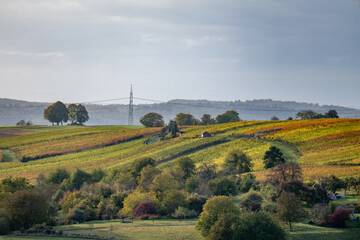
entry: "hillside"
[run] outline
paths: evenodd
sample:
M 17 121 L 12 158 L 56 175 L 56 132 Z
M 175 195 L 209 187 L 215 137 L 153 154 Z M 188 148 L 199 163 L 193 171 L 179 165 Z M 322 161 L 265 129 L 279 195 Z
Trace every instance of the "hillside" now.
M 287 160 L 297 160 L 303 167 L 305 179 L 309 179 L 313 176 L 328 176 L 333 174 L 339 177 L 358 175 L 360 170 L 360 119 L 320 119 L 318 120 L 268 121 L 247 121 L 215 125 L 184 128 L 185 133 L 181 136 L 171 140 L 159 141 L 156 137 L 161 129 L 151 128 L 129 128 L 118 126 L 86 127 L 30 127 L 0 127 L 0 132 L 23 132 L 25 135 L 4 138 L 0 140 L 1 158 L 0 169 L 0 178 L 11 176 L 23 176 L 33 179 L 40 173 L 47 173 L 52 170 L 61 167 L 73 172 L 77 167 L 87 171 L 100 168 L 110 170 L 130 163 L 145 156 L 154 158 L 161 169 L 171 168 L 175 159 L 184 156 L 190 156 L 199 167 L 203 162 L 214 163 L 221 169 L 226 154 L 233 149 L 239 149 L 245 152 L 253 161 L 255 175 L 262 179 L 265 175 L 262 157 L 272 144 L 278 147 L 284 152 Z M 204 131 L 212 132 L 212 138 L 201 138 L 200 134 Z M 149 140 L 152 144 L 144 145 L 145 140 Z
M 235 101 L 219 101 L 197 100 L 171 100 L 165 103 L 143 104 L 134 104 L 134 124 L 139 124 L 139 118 L 149 112 L 157 112 L 164 116 L 165 120 L 173 119 L 178 112 L 190 113 L 199 118 L 205 113 L 210 113 L 213 117 L 230 109 L 238 111 L 242 119 L 247 120 L 268 120 L 274 115 L 281 119 L 287 119 L 289 116 L 294 117 L 297 112 L 308 109 L 322 113 L 326 112 L 330 109 L 336 109 L 342 118 L 360 118 L 360 110 L 338 106 L 321 105 L 308 103 L 302 103 L 290 101 L 276 101 L 268 99 L 269 100 Z M 44 103 L 30 102 L 7 99 L 0 99 L 0 125 L 15 125 L 19 120 L 23 119 L 27 121 L 31 121 L 35 124 L 50 124 L 43 119 L 43 111 L 51 103 Z M 90 105 L 85 105 L 89 113 L 90 119 L 86 124 L 93 125 L 122 125 L 128 123 L 128 104 L 123 104 L 101 105 L 92 104 Z

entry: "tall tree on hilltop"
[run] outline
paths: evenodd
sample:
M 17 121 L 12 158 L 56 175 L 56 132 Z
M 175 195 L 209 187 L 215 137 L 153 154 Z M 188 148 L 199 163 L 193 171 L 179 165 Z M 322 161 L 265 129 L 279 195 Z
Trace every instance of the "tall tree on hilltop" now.
M 142 124 L 146 127 L 163 127 L 164 125 L 164 123 L 163 116 L 159 114 L 154 112 L 151 112 L 141 117 L 140 122 Z
M 77 123 L 77 112 L 78 106 L 75 104 L 70 104 L 67 108 L 69 113 L 68 116 L 71 123 L 74 124 L 76 121 Z
M 241 119 L 239 117 L 239 113 L 233 110 L 229 110 L 222 114 L 218 115 L 217 115 L 216 119 L 216 123 L 218 124 L 222 123 L 235 122 L 241 121 Z
M 215 124 L 215 119 L 211 118 L 211 115 L 209 114 L 203 114 L 203 116 L 201 118 L 201 125 L 208 125 Z
M 45 119 L 51 122 L 52 124 L 57 123 L 58 126 L 60 122 L 62 124 L 64 123 L 62 122 L 67 122 L 68 120 L 68 110 L 65 105 L 62 102 L 58 101 L 57 102 L 47 107 L 44 111 L 44 119 Z
M 199 121 L 191 114 L 181 113 L 178 113 L 175 118 L 175 120 L 178 126 L 193 125 L 197 125 L 195 124 Z
M 77 108 L 77 122 L 82 125 L 85 122 L 89 120 L 89 116 L 87 111 L 85 107 L 83 105 L 79 104 Z
M 336 110 L 329 110 L 329 111 L 325 113 L 325 117 L 328 118 L 339 118 L 338 114 Z

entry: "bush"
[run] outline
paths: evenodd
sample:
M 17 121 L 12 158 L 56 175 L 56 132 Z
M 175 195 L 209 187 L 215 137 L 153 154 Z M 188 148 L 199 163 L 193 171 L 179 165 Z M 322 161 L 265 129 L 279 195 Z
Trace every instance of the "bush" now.
M 193 218 L 199 215 L 198 214 L 195 210 L 190 210 L 186 208 L 182 207 L 178 207 L 172 215 L 173 218 L 182 219 L 189 218 Z
M 223 215 L 228 215 L 239 216 L 239 210 L 235 205 L 231 198 L 230 197 L 222 196 L 216 196 L 206 201 L 204 208 L 203 206 L 203 211 L 200 215 L 199 219 L 196 224 L 196 229 L 201 232 L 200 233 L 203 237 L 207 237 L 210 233 L 210 231 L 212 227 L 222 216 Z
M 190 196 L 186 199 L 187 203 L 187 208 L 190 210 L 195 210 L 198 214 L 202 212 L 203 206 L 206 202 L 208 199 L 208 197 L 195 194 Z
M 236 185 L 235 182 L 226 177 L 221 177 L 223 178 L 216 178 L 210 181 L 209 180 L 208 186 L 210 190 L 210 191 L 214 196 L 218 196 L 223 195 L 223 196 L 236 195 L 237 193 Z
M 254 191 L 251 191 L 246 194 L 244 194 L 241 198 L 242 202 L 240 203 L 240 207 L 243 208 L 248 211 L 257 211 L 261 210 L 261 206 L 263 202 L 263 198 L 262 197 L 259 193 Z
M 257 240 L 266 240 L 270 239 L 275 240 L 281 240 L 286 239 L 286 234 L 284 230 L 281 226 L 279 222 L 270 215 L 263 212 L 257 212 L 255 213 L 249 213 L 242 216 L 235 227 L 234 234 L 232 239 L 236 239 Z
M 152 201 L 146 201 L 137 205 L 133 210 L 133 215 L 136 216 L 140 216 L 148 214 L 152 215 L 157 213 L 157 208 L 156 204 Z
M 85 219 L 85 215 L 84 211 L 79 208 L 77 208 L 69 212 L 68 216 L 67 217 L 68 220 L 73 221 L 80 222 L 80 223 L 84 221 Z
M 346 220 L 350 220 L 350 218 L 351 210 L 348 209 L 344 207 L 340 207 L 331 215 L 329 219 L 329 223 L 331 227 L 337 227 L 341 228 L 346 226 L 345 225 Z
M 315 223 L 319 225 L 324 225 L 327 223 L 327 219 L 330 215 L 331 214 L 329 206 L 325 204 L 315 204 L 311 210 L 310 213 L 310 215 Z
M 276 213 L 277 209 L 277 206 L 275 202 L 269 201 L 267 201 L 263 203 L 261 207 L 263 211 L 270 213 Z

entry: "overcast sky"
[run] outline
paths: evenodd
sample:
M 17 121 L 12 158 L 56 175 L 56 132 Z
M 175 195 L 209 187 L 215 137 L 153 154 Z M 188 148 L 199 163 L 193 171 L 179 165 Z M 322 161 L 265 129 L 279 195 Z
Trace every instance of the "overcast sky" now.
M 130 84 L 134 84 L 134 97 L 162 100 L 176 99 L 243 100 L 265 98 L 280 100 L 291 100 L 360 107 L 360 0 L 163 0 L 86 0 L 82 1 L 64 0 L 0 0 L 0 97 L 36 101 L 47 101 L 82 102 L 125 97 L 129 95 Z M 127 103 L 126 99 L 117 103 Z M 144 103 L 138 99 L 134 103 Z

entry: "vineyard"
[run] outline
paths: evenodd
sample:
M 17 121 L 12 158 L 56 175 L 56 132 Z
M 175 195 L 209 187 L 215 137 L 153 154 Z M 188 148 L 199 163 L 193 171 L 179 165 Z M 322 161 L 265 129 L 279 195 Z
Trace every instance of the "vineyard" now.
M 272 121 L 251 121 L 205 126 L 195 126 L 182 129 L 184 133 L 179 137 L 162 141 L 155 141 L 148 145 L 143 144 L 146 140 L 159 134 L 160 128 L 128 128 L 117 126 L 80 127 L 57 127 L 53 131 L 46 128 L 36 130 L 34 126 L 27 131 L 25 126 L 22 131 L 32 132 L 30 134 L 0 139 L 0 148 L 14 152 L 17 159 L 11 162 L 0 162 L 0 178 L 11 176 L 23 176 L 33 179 L 40 173 L 47 173 L 52 170 L 61 167 L 73 171 L 78 168 L 88 171 L 99 168 L 110 170 L 132 162 L 143 157 L 151 157 L 156 160 L 160 168 L 165 169 L 171 168 L 175 160 L 182 156 L 190 156 L 198 166 L 203 162 L 214 163 L 221 169 L 227 153 L 233 149 L 239 149 L 247 154 L 253 161 L 253 171 L 258 178 L 264 178 L 268 172 L 264 170 L 262 158 L 270 146 L 277 146 L 284 154 L 287 160 L 296 160 L 303 166 L 305 180 L 315 176 L 327 176 L 334 174 L 340 177 L 359 175 L 360 171 L 360 120 L 354 119 L 318 119 L 316 120 Z M 213 137 L 201 138 L 200 134 L 205 131 L 211 133 Z M 1 127 L 0 132 L 9 129 Z M 31 160 L 27 162 L 21 162 L 22 159 Z

